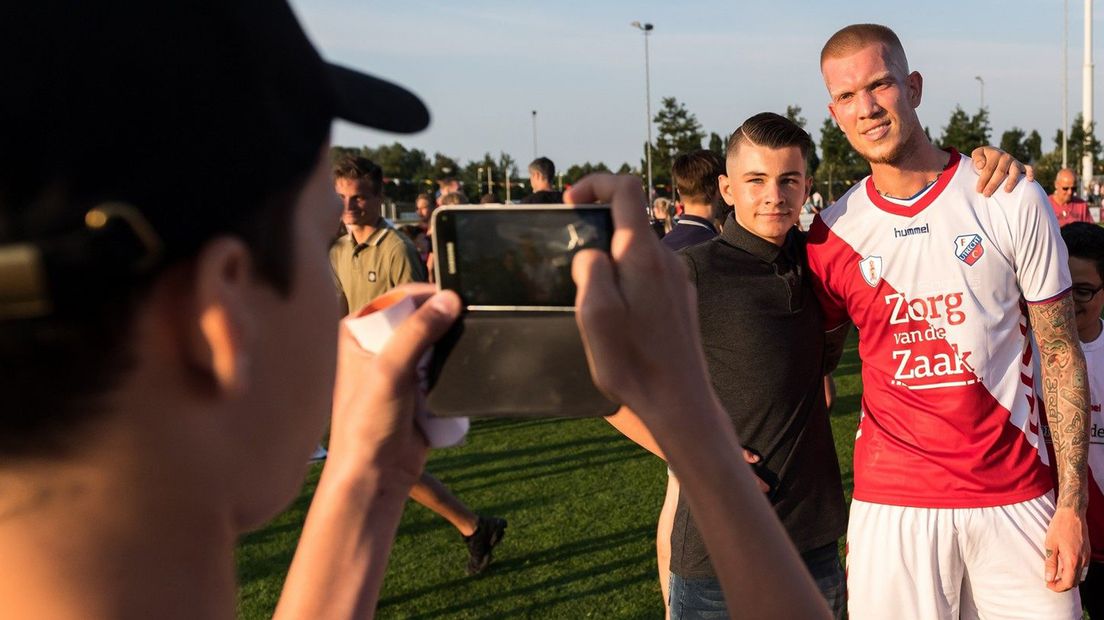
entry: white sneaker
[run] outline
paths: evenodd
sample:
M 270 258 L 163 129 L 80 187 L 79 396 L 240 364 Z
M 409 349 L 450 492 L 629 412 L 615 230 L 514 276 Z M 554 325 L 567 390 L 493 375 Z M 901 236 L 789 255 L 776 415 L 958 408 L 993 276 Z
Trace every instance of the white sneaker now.
M 321 462 L 327 458 L 328 454 L 327 450 L 320 444 L 312 454 L 308 462 L 311 463 Z

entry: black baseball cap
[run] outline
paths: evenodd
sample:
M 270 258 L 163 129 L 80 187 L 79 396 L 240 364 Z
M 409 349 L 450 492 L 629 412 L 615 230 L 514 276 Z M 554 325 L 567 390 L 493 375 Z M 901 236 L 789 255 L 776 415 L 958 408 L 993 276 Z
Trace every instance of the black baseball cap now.
M 215 234 L 243 226 L 267 196 L 296 189 L 316 163 L 335 118 L 390 132 L 416 132 L 428 126 L 429 114 L 424 104 L 408 90 L 379 78 L 323 61 L 284 0 L 114 0 L 107 2 L 41 0 L 0 6 L 0 317 L 41 314 L 60 297 L 79 297 L 112 277 L 190 255 Z

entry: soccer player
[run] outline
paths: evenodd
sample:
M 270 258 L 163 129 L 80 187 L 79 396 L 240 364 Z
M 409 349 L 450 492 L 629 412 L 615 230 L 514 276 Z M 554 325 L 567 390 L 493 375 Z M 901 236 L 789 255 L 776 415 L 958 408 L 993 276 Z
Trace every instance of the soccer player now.
M 849 611 L 852 618 L 1081 617 L 1075 587 L 1089 551 L 1084 536 L 1088 399 L 1084 358 L 1077 343 L 1066 254 L 1044 191 L 1035 183 L 1021 183 L 1011 194 L 977 195 L 975 168 L 954 150 L 940 150 L 929 141 L 916 114 L 922 95 L 923 77 L 910 70 L 898 36 L 882 25 L 850 25 L 832 36 L 821 53 L 821 69 L 830 97 L 829 110 L 856 150 L 870 163 L 872 173 L 816 218 L 810 232 L 808 259 L 833 347 L 840 346 L 850 320 L 858 327 L 863 371 L 862 415 L 855 441 L 855 487 L 848 532 Z M 1041 371 L 1048 411 L 1053 411 L 1059 487 L 1055 498 L 1049 475 L 1038 454 L 1039 430 L 1032 379 L 1030 338 L 1034 337 L 1043 353 Z

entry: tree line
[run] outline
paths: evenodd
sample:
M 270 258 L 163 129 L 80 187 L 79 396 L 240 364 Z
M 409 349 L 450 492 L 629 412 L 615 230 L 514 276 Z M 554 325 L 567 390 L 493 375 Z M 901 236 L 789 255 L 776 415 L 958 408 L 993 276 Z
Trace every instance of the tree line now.
M 353 147 L 333 146 L 330 154 L 332 159 L 350 155 L 367 157 L 382 168 L 388 198 L 398 202 L 413 202 L 419 193 L 433 194 L 438 188 L 437 181 L 446 178 L 454 178 L 460 181 L 464 191 L 473 203 L 483 195 L 489 193 L 495 195 L 498 200 L 504 200 L 506 195 L 506 182 L 510 182 L 510 196 L 513 201 L 533 193 L 528 181 L 528 173 L 508 154 L 501 151 L 496 159 L 488 151 L 481 159 L 469 161 L 462 165 L 454 158 L 438 152 L 431 157 L 420 149 L 409 149 L 396 141 L 390 145 Z M 612 171 L 603 163 L 584 162 L 561 170 L 559 182 L 569 186 L 590 173 Z M 615 171 L 621 173 L 639 173 L 626 163 Z
M 411 202 L 419 192 L 435 192 L 437 179 L 448 177 L 459 179 L 473 202 L 486 193 L 493 193 L 498 200 L 504 200 L 509 179 L 511 199 L 521 198 L 531 193 L 526 173 L 509 154 L 501 151 L 496 159 L 488 152 L 480 159 L 460 164 L 458 160 L 438 152 L 431 157 L 421 149 L 409 149 L 397 142 L 377 147 L 333 147 L 331 154 L 335 157 L 346 154 L 364 155 L 383 167 L 388 196 L 397 201 Z M 674 156 L 707 147 L 723 156 L 727 133 L 705 132 L 695 115 L 674 97 L 664 97 L 654 119 L 657 136 L 652 152 L 653 183 L 659 195 L 671 195 L 671 167 Z M 869 167 L 854 150 L 830 116 L 820 126 L 820 141 L 810 159 L 809 172 L 815 179 L 816 188 L 831 202 L 869 173 Z M 1062 162 L 1062 128 L 1056 132 L 1053 149 L 1044 152 L 1042 138 L 1038 131 L 1014 127 L 1002 133 L 997 145 L 1023 162 L 1034 165 L 1036 179 L 1049 191 Z M 969 154 L 976 147 L 994 143 L 987 108 L 971 114 L 956 105 L 935 144 Z M 1078 114 L 1071 125 L 1067 142 L 1069 165 L 1079 171 L 1081 158 L 1086 149 L 1094 154 L 1095 174 L 1104 174 L 1104 162 L 1101 157 L 1102 146 L 1095 136 L 1095 122 L 1087 136 L 1083 128 L 1082 115 Z M 563 185 L 570 185 L 591 172 L 607 171 L 640 174 L 646 169 L 646 144 L 642 144 L 640 165 L 634 168 L 625 162 L 615 171 L 602 162 L 576 164 L 563 169 L 557 161 Z M 787 106 L 785 115 L 804 128 L 806 124 L 800 105 Z M 924 127 L 928 137 L 933 138 L 929 128 Z

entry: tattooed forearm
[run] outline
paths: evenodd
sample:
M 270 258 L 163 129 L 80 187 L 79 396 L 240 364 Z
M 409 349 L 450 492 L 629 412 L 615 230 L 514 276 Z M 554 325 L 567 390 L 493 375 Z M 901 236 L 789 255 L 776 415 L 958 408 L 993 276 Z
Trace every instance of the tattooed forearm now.
M 1050 303 L 1029 305 L 1029 314 L 1041 360 L 1043 396 L 1054 447 L 1059 484 L 1057 502 L 1059 506 L 1071 507 L 1083 512 L 1087 502 L 1087 458 L 1089 423 L 1089 399 L 1085 359 L 1080 347 L 1076 330 L 1072 297 L 1068 296 Z

